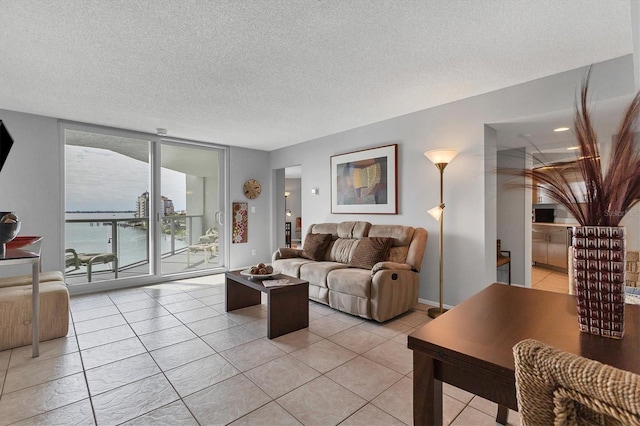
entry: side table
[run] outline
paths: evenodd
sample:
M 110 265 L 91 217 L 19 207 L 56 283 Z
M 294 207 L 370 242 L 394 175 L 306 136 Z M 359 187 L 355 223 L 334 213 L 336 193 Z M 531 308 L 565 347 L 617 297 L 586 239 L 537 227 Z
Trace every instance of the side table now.
M 39 287 L 40 257 L 42 237 L 18 237 L 13 241 L 7 244 L 7 248 L 5 254 L 0 256 L 0 267 L 15 265 L 32 265 L 32 332 L 32 357 L 39 357 L 39 351 L 40 300 Z
M 238 309 L 261 304 L 261 293 L 267 293 L 267 336 L 269 340 L 297 330 L 308 327 L 309 321 L 309 286 L 309 282 L 282 274 L 276 276 L 269 279 L 288 279 L 292 284 L 284 286 L 266 287 L 262 284 L 262 279 L 258 278 L 253 279 L 242 275 L 240 271 L 230 271 L 225 273 L 225 311 L 229 312 Z

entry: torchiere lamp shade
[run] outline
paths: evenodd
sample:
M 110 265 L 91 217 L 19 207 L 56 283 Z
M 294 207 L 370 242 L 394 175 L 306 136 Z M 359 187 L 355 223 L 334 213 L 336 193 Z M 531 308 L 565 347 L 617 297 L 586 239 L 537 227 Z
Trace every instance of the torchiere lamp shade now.
M 425 157 L 426 157 L 435 164 L 446 164 L 450 163 L 457 154 L 457 151 L 452 149 L 437 149 L 435 150 L 431 150 L 424 153 Z

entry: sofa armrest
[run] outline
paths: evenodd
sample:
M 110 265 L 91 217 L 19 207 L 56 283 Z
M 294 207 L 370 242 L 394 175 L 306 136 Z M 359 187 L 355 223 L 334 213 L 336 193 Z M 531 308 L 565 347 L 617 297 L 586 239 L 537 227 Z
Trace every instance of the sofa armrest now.
M 372 278 L 378 271 L 385 270 L 412 270 L 411 265 L 404 263 L 391 262 L 387 261 L 382 261 L 384 262 L 379 262 L 374 265 L 371 271 Z
M 282 247 L 277 250 L 273 253 L 272 260 L 274 261 L 280 259 L 295 258 L 300 257 L 301 250 L 286 247 Z

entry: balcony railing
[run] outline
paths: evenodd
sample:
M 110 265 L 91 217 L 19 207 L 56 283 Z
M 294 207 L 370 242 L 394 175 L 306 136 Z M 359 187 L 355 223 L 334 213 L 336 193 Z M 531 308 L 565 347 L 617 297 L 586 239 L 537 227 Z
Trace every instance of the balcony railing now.
M 66 219 L 66 248 L 73 248 L 79 253 L 115 253 L 118 258 L 118 270 L 120 271 L 149 262 L 149 217 L 122 217 L 116 218 L 96 215 L 95 217 L 79 219 Z M 203 215 L 173 215 L 161 217 L 161 253 L 164 258 L 185 251 L 187 247 L 197 241 L 199 236 L 204 233 Z

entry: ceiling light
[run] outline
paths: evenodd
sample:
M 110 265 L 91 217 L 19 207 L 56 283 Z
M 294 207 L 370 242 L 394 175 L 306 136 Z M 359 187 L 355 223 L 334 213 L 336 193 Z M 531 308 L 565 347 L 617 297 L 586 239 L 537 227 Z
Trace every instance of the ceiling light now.
M 568 127 L 559 127 L 552 130 L 555 132 L 562 132 L 570 130 L 570 128 Z
M 161 128 L 157 128 L 156 131 L 157 131 L 157 135 L 162 136 L 166 136 L 167 134 L 167 129 Z

